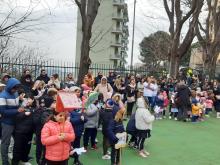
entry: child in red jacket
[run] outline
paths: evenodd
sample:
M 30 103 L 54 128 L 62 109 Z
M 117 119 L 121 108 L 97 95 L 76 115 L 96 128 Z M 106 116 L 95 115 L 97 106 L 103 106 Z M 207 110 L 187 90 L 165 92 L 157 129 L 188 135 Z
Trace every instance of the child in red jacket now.
M 47 165 L 68 165 L 69 154 L 71 147 L 71 142 L 75 139 L 75 135 L 71 123 L 68 121 L 66 121 L 66 113 L 64 112 L 59 112 L 53 111 L 53 115 L 51 118 L 44 126 L 41 133 L 41 140 L 43 145 L 45 145 L 46 149 L 46 154 L 45 156 L 47 161 Z

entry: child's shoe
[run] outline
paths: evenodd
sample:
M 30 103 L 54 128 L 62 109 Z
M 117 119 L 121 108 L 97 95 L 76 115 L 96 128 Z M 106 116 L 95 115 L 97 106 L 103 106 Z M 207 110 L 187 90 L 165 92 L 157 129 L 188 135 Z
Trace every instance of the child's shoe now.
M 148 155 L 144 155 L 146 154 L 142 151 L 140 151 L 139 154 L 141 157 L 146 158 L 147 156 Z
M 172 116 L 169 116 L 170 121 L 172 118 Z
M 90 148 L 93 150 L 97 150 L 99 148 L 95 145 Z
M 176 116 L 174 119 L 176 122 L 178 120 Z
M 145 151 L 143 151 L 146 156 L 149 156 L 151 154 L 149 152 Z
M 102 159 L 105 160 L 110 160 L 111 158 L 111 156 L 107 155 L 102 156 Z

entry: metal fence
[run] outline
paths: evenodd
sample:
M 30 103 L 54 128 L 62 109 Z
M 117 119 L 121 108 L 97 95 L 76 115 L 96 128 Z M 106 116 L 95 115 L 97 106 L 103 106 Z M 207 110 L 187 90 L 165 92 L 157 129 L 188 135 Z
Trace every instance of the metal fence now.
M 77 78 L 79 70 L 79 65 L 72 62 L 66 62 L 51 60 L 41 60 L 43 61 L 37 60 L 33 60 L 29 59 L 29 60 L 25 59 L 25 60 L 20 59 L 8 58 L 3 58 L 1 59 L 0 60 L 0 73 L 7 73 L 14 77 L 15 77 L 19 78 L 22 74 L 25 69 L 29 69 L 30 70 L 33 77 L 34 78 L 35 78 L 40 75 L 40 73 L 41 69 L 45 69 L 47 72 L 49 76 L 55 73 L 57 73 L 62 81 L 64 80 L 68 73 L 72 73 L 75 78 Z M 143 67 L 133 67 L 132 71 L 129 67 L 115 67 L 111 65 L 101 64 L 92 64 L 89 68 L 93 71 L 93 75 L 95 76 L 100 72 L 107 76 L 110 71 L 116 72 L 121 75 L 124 76 L 128 73 L 145 75 L 149 74 L 147 68 Z M 158 71 L 157 73 L 150 73 L 153 74 L 160 74 L 162 73 Z

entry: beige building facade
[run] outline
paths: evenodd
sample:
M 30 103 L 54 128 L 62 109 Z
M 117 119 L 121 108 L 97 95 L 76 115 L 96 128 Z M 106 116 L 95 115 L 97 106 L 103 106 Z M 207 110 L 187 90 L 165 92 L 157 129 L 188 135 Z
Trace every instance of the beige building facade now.
M 125 65 L 127 56 L 129 32 L 127 22 L 128 24 L 128 9 L 127 5 L 124 0 L 102 0 L 99 7 L 98 14 L 95 20 L 92 30 L 92 37 L 90 41 L 91 50 L 90 51 L 90 57 L 93 64 L 103 64 L 110 65 L 116 67 L 121 67 Z M 75 61 L 78 65 L 80 61 L 81 44 L 82 38 L 82 33 L 81 29 L 82 25 L 80 13 L 78 11 L 77 22 L 77 28 L 76 51 L 76 56 Z

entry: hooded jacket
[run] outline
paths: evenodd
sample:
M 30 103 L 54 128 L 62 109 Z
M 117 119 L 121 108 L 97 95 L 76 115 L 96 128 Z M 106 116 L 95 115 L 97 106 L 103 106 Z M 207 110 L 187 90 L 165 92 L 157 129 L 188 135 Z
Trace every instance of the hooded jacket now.
M 143 97 L 137 99 L 137 107 L 138 107 L 136 112 L 135 119 L 135 125 L 138 130 L 152 130 L 152 122 L 153 122 L 155 118 L 154 117 L 145 106 L 145 101 Z
M 18 94 L 16 93 L 11 93 L 11 89 L 17 85 L 20 85 L 20 83 L 17 79 L 13 78 L 10 78 L 7 83 L 5 89 L 1 94 L 0 92 L 0 113 L 2 116 L 2 120 L 1 118 L 2 123 L 10 125 L 14 125 L 15 123 L 15 116 L 18 114 L 19 102 Z
M 95 91 L 103 94 L 104 98 L 104 101 L 106 101 L 109 97 L 110 99 L 113 92 L 113 90 L 110 84 L 108 82 L 107 84 L 107 79 L 104 75 L 101 80 L 101 83 L 97 85 L 95 89 L 93 90 Z M 106 78 L 106 84 L 104 84 L 102 83 L 104 78 L 105 80 Z

